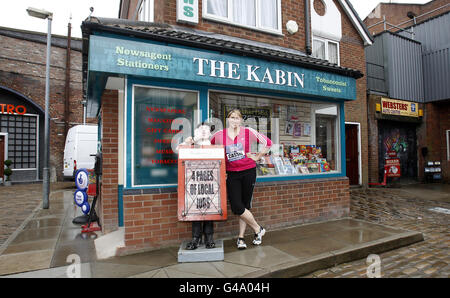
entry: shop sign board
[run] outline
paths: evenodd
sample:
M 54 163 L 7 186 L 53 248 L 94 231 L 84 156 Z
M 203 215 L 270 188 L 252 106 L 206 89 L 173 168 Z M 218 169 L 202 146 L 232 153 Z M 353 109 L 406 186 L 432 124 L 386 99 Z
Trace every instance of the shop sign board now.
M 178 171 L 178 217 L 179 221 L 225 220 L 227 217 L 227 207 L 226 203 L 227 199 L 226 191 L 225 164 L 224 146 L 210 145 L 208 146 L 182 146 L 179 148 Z
M 133 39 L 124 39 L 107 36 L 91 35 L 89 45 L 89 72 L 95 72 L 112 73 L 168 79 L 235 86 L 318 96 L 341 99 L 356 100 L 356 82 L 354 78 L 277 62 L 187 47 L 161 43 L 154 41 L 140 41 Z
M 198 0 L 177 0 L 177 22 L 186 23 L 195 25 L 198 24 Z
M 26 114 L 27 110 L 26 110 L 25 106 L 21 105 L 17 105 L 17 106 L 10 104 L 6 104 L 0 103 L 0 113 L 3 114 L 19 115 L 23 115 Z
M 389 177 L 401 177 L 401 173 L 400 160 L 399 158 L 391 158 L 389 159 L 385 159 L 385 166 L 386 176 Z
M 418 108 L 418 103 L 408 102 L 407 101 L 395 100 L 387 98 L 383 98 L 381 99 L 382 105 L 382 113 L 384 114 L 401 116 L 418 117 L 419 117 Z

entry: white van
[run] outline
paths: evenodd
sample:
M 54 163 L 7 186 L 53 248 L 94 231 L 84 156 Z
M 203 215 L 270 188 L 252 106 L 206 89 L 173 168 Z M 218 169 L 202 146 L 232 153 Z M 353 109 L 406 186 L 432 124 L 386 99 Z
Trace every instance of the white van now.
M 76 170 L 81 168 L 92 169 L 94 168 L 95 156 L 90 156 L 97 153 L 98 133 L 98 125 L 78 125 L 69 129 L 66 139 L 64 153 L 64 159 L 63 172 L 64 178 L 68 178 L 73 179 Z

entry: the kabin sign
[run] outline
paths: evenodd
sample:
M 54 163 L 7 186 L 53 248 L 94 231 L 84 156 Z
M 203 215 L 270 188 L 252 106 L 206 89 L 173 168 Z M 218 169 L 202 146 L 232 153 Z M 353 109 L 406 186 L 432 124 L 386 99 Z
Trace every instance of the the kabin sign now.
M 223 158 L 217 158 L 207 153 L 218 149 L 220 156 L 223 156 L 223 148 L 184 148 L 180 149 L 179 164 L 179 184 L 178 217 L 180 221 L 213 220 L 225 220 L 227 215 L 226 204 L 225 167 L 225 162 Z M 200 155 L 204 155 L 203 158 L 195 153 L 200 150 Z M 183 158 L 188 156 L 189 159 Z

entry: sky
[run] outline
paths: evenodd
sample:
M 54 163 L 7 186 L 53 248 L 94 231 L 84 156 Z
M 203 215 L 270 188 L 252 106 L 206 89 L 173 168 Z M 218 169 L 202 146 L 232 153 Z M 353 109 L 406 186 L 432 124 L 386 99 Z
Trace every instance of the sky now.
M 68 23 L 72 15 L 72 37 L 77 37 L 81 38 L 81 31 L 80 27 L 82 22 L 90 15 L 90 7 L 94 7 L 93 16 L 114 18 L 118 17 L 119 6 L 120 0 L 11 0 L 1 0 L 1 2 L 9 2 L 3 4 L 0 10 L 0 27 L 5 27 L 47 33 L 48 21 L 41 19 L 29 16 L 26 10 L 29 7 L 45 10 L 53 13 L 52 28 L 52 34 L 67 36 L 68 30 Z
M 46 33 L 47 31 L 47 20 L 40 19 L 29 16 L 25 10 L 30 7 L 42 9 L 53 13 L 52 30 L 52 34 L 67 36 L 68 29 L 67 28 L 71 15 L 72 17 L 72 37 L 81 37 L 81 22 L 87 18 L 90 14 L 90 7 L 94 7 L 93 16 L 101 17 L 114 18 L 118 17 L 119 6 L 120 0 L 11 0 L 0 0 L 8 3 L 6 8 L 5 2 L 0 11 L 0 27 L 6 27 Z M 376 7 L 379 2 L 391 2 L 388 0 L 381 1 L 379 0 L 350 0 L 350 1 L 362 20 Z M 393 0 L 392 3 L 425 3 L 431 0 Z

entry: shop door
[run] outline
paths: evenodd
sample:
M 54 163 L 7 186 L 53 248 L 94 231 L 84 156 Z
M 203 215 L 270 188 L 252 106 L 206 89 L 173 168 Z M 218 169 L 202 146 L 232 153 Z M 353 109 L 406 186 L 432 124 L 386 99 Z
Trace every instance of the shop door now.
M 4 136 L 0 136 L 0 178 L 4 179 L 3 178 L 4 172 L 4 157 L 5 151 L 4 144 L 5 146 Z
M 346 124 L 345 127 L 346 152 L 346 174 L 349 179 L 350 185 L 359 185 L 359 163 L 358 140 L 358 125 Z
M 392 121 L 379 121 L 379 176 L 380 182 L 383 178 L 385 157 L 388 151 L 395 151 L 400 160 L 401 172 L 400 180 L 406 181 L 409 180 L 417 180 L 417 164 L 418 160 L 417 153 L 416 125 L 407 123 Z

